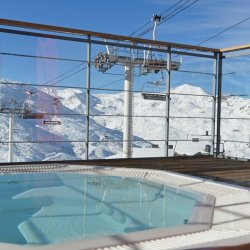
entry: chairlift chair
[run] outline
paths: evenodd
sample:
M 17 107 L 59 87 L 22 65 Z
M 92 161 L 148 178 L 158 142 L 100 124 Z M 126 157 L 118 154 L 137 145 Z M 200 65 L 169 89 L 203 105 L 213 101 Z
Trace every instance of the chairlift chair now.
M 22 106 L 23 104 L 18 103 L 15 98 L 1 98 L 0 101 L 0 112 L 7 112 L 14 113 L 18 113 L 22 112 Z
M 46 125 L 61 125 L 62 124 L 60 120 L 43 120 L 43 124 Z
M 44 117 L 44 113 L 38 112 L 34 112 L 35 108 L 34 107 L 32 98 L 34 94 L 32 91 L 27 91 L 26 94 L 27 94 L 27 98 L 24 102 L 22 108 L 22 113 L 21 117 L 24 119 L 43 119 Z
M 167 70 L 167 62 L 166 60 L 158 59 L 145 59 L 144 62 L 141 67 L 141 75 L 145 75 L 151 73 L 158 73 L 162 70 Z M 171 70 L 178 71 L 180 67 L 182 62 L 172 61 L 171 64 Z
M 58 106 L 59 106 L 61 102 L 59 98 L 58 97 L 54 97 L 53 99 L 54 113 L 52 116 L 47 119 L 43 119 L 43 124 L 46 125 L 62 125 L 62 123 L 60 119 L 59 120 L 58 111 Z
M 159 81 L 151 82 L 153 81 L 148 81 L 144 83 L 142 87 L 141 94 L 143 98 L 143 99 L 150 100 L 162 101 L 166 101 L 166 94 L 164 94 L 165 88 L 165 84 L 162 83 L 163 79 L 163 76 Z

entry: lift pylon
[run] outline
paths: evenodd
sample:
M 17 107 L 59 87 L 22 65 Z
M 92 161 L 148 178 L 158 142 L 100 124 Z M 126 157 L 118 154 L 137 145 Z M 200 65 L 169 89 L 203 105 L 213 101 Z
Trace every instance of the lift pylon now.
M 106 52 L 101 52 L 95 57 L 94 64 L 95 68 L 99 71 L 103 73 L 111 69 L 115 65 L 119 63 L 125 67 L 124 97 L 124 111 L 123 146 L 123 156 L 126 158 L 131 158 L 132 154 L 131 147 L 132 149 L 132 131 L 131 133 L 132 127 L 132 114 L 128 112 L 132 112 L 133 95 L 131 94 L 133 91 L 133 81 L 134 67 L 137 66 L 140 70 L 140 75 L 144 75 L 152 73 L 158 73 L 164 70 L 168 70 L 168 61 L 162 58 L 158 59 L 153 53 L 154 49 L 152 45 L 145 47 L 144 53 L 134 53 L 137 52 L 143 52 L 140 50 L 138 51 L 135 46 L 125 50 L 125 54 L 121 55 L 121 53 L 119 53 L 119 49 L 110 49 L 107 41 L 105 39 L 106 45 Z M 152 93 L 144 94 L 142 92 L 142 96 L 146 99 L 160 100 L 165 101 L 167 96 L 163 94 Z M 158 25 L 163 18 L 160 16 L 154 15 L 153 18 L 154 23 L 153 40 L 155 40 L 156 36 L 156 30 Z M 181 67 L 181 62 L 172 61 L 170 65 L 171 70 L 177 70 Z M 156 47 L 157 49 L 160 47 Z
M 145 49 L 143 53 L 139 53 L 136 57 L 135 54 L 131 55 L 123 56 L 119 54 L 119 48 L 114 49 L 110 47 L 107 42 L 106 47 L 106 52 L 101 52 L 95 57 L 94 64 L 95 68 L 99 71 L 104 73 L 118 63 L 124 65 L 128 65 L 132 64 L 134 66 L 138 66 L 141 70 L 141 74 L 144 75 L 151 73 L 158 73 L 162 70 L 167 70 L 167 64 L 168 64 L 167 60 L 157 58 L 154 54 L 152 45 Z M 154 22 L 153 36 L 153 40 L 156 40 L 156 31 L 159 24 L 162 20 L 162 17 L 158 15 L 153 15 L 152 21 Z M 181 67 L 181 62 L 173 61 L 171 63 L 171 70 L 177 70 Z M 129 50 L 132 51 L 134 50 Z

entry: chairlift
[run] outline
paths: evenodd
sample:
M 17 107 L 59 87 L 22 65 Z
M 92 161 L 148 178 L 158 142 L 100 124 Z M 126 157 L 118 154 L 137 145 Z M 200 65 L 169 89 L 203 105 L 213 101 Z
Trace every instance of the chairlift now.
M 44 113 L 38 112 L 34 112 L 35 108 L 34 107 L 33 100 L 32 100 L 34 93 L 32 91 L 28 91 L 26 92 L 27 96 L 27 99 L 24 101 L 22 109 L 22 113 L 21 117 L 24 119 L 43 119 L 44 117 Z
M 149 73 L 158 73 L 162 70 L 167 70 L 168 66 L 168 61 L 161 58 L 162 59 L 158 59 L 153 53 L 152 50 L 144 50 L 144 56 L 143 63 L 141 66 L 141 74 L 144 75 L 148 74 Z M 159 24 L 162 20 L 162 17 L 159 15 L 153 15 L 152 21 L 154 22 L 153 35 L 153 40 L 156 40 L 156 30 Z M 175 71 L 179 70 L 180 67 L 182 63 L 182 59 L 181 58 L 180 62 L 175 61 L 171 61 L 171 70 L 175 70 Z M 152 48 L 151 44 L 148 48 Z
M 158 73 L 162 70 L 167 70 L 167 62 L 166 60 L 158 59 L 150 59 L 144 58 L 144 61 L 142 65 L 141 66 L 141 75 L 146 75 L 150 73 Z M 171 64 L 171 70 L 178 71 L 180 67 L 182 62 L 172 61 Z
M 162 101 L 166 101 L 166 94 L 162 93 L 162 91 L 159 91 L 159 87 L 162 87 L 163 85 L 162 83 L 161 86 L 157 84 L 154 83 L 156 82 L 145 82 L 143 85 L 142 89 L 141 94 L 143 98 L 143 99 L 150 100 Z M 154 90 L 153 91 L 147 92 L 147 90 L 151 89 L 154 88 Z
M 23 105 L 22 103 L 18 103 L 15 98 L 4 98 L 2 99 L 1 97 L 0 104 L 0 112 L 7 112 L 14 113 L 18 113 L 22 112 L 22 105 Z
M 61 121 L 57 120 L 43 120 L 43 124 L 46 125 L 61 125 L 62 124 Z
M 53 99 L 53 103 L 52 103 L 54 108 L 54 112 L 52 116 L 48 119 L 43 119 L 43 124 L 46 125 L 62 125 L 62 123 L 60 119 L 59 120 L 58 112 L 58 108 L 61 103 L 60 99 L 58 97 L 54 97 Z
M 94 65 L 97 70 L 103 73 L 104 73 L 108 70 L 112 68 L 118 61 L 118 55 L 117 57 L 118 52 L 118 48 L 115 48 L 106 44 L 106 48 L 107 52 L 102 52 L 98 53 L 98 54 L 95 58 Z M 104 39 L 105 42 L 108 42 L 106 41 L 108 40 Z
M 166 101 L 166 94 L 164 93 L 167 85 L 163 84 L 163 79 L 164 79 L 162 71 L 161 72 L 162 76 L 160 80 L 152 82 L 153 81 L 148 81 L 143 84 L 141 92 L 143 99 L 150 100 L 162 101 Z
M 94 65 L 97 70 L 102 72 L 104 73 L 117 63 L 117 59 L 115 55 L 106 53 L 99 52 L 95 59 Z

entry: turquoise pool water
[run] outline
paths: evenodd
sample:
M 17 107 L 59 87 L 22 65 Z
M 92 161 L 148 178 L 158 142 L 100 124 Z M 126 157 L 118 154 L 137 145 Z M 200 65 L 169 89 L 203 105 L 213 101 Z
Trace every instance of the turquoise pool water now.
M 92 238 L 98 236 L 103 236 L 127 233 L 156 228 L 172 227 L 187 224 L 197 200 L 197 194 L 187 192 L 141 179 L 131 178 L 125 178 L 113 176 L 60 173 L 36 173 L 34 174 L 22 174 L 4 175 L 0 176 L 0 241 L 3 242 L 26 245 L 42 245 L 70 240 Z

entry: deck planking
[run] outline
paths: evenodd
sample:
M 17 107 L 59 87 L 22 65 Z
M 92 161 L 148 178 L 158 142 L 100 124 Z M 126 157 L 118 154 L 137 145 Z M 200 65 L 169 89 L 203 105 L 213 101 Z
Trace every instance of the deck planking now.
M 34 162 L 20 163 L 0 163 L 0 174 L 11 173 L 11 166 L 15 166 L 15 171 L 22 172 L 24 166 L 28 168 L 32 164 L 32 172 L 36 172 L 36 167 L 33 166 L 37 164 L 37 171 L 41 172 L 41 165 L 48 164 L 54 165 L 55 164 L 66 164 L 70 166 L 75 164 L 86 165 L 106 166 L 131 168 L 152 169 L 165 170 L 197 177 L 199 177 L 217 181 L 225 183 L 234 184 L 244 187 L 250 188 L 250 161 L 245 161 L 229 159 L 217 158 L 210 156 L 183 156 L 185 157 L 162 158 L 144 158 L 122 159 L 85 160 L 73 161 Z M 20 171 L 16 170 L 21 165 Z M 54 171 L 56 171 L 57 167 L 54 167 Z
M 187 157 L 165 158 L 151 158 L 123 159 L 97 160 L 82 161 L 77 163 L 89 165 L 109 166 L 118 167 L 135 168 L 154 169 L 171 171 L 175 172 L 208 179 L 222 182 L 227 183 L 234 184 L 250 188 L 250 161 L 244 161 L 210 157 L 212 156 L 205 156 L 200 157 Z

